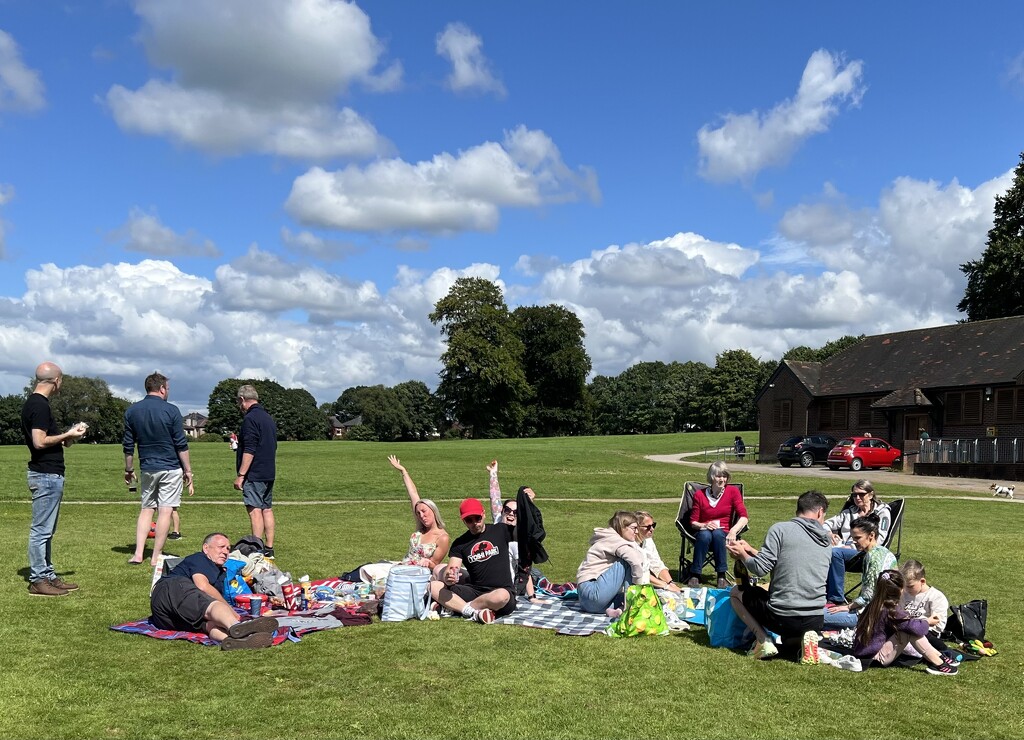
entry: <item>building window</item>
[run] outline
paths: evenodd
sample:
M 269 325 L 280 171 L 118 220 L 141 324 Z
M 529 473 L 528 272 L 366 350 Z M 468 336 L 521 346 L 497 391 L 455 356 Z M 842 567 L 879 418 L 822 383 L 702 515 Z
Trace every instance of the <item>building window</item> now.
M 886 422 L 884 414 L 881 410 L 871 408 L 872 404 L 880 399 L 881 396 L 858 400 L 857 413 L 857 427 L 862 428 L 873 427 L 877 428 L 886 426 Z
M 821 406 L 820 421 L 820 429 L 846 429 L 848 424 L 848 400 L 844 399 L 835 399 L 822 402 Z
M 972 391 L 950 392 L 946 393 L 945 410 L 945 423 L 950 425 L 963 424 L 980 424 L 982 420 L 982 390 L 973 390 Z
M 997 389 L 994 394 L 995 414 L 995 421 L 1001 423 L 1024 422 L 1024 389 Z
M 777 431 L 788 430 L 792 429 L 792 401 L 788 399 L 783 400 L 777 400 L 773 401 L 772 416 L 772 428 Z

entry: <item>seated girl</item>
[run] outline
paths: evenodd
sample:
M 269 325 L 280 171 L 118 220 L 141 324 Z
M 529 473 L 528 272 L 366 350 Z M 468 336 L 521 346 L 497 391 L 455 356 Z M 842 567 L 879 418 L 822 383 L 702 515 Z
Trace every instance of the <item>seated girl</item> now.
M 959 672 L 956 664 L 942 657 L 926 638 L 929 627 L 928 620 L 910 617 L 899 605 L 905 581 L 899 571 L 888 569 L 881 572 L 873 589 L 873 596 L 857 624 L 853 646 L 854 655 L 873 666 L 883 667 L 888 666 L 910 645 L 920 652 L 926 663 L 927 672 L 934 675 L 955 675 Z
M 873 513 L 879 516 L 879 535 L 883 540 L 890 524 L 888 506 L 878 500 L 872 485 L 869 480 L 861 479 L 853 484 L 848 504 L 836 515 L 825 520 L 825 526 L 831 531 L 833 542 L 832 558 L 827 580 L 826 597 L 828 603 L 837 604 L 845 604 L 844 583 L 848 563 L 859 554 L 852 541 L 850 528 L 853 522 L 863 516 Z
M 881 572 L 896 567 L 896 557 L 885 547 L 878 544 L 879 526 L 879 517 L 872 513 L 857 519 L 851 524 L 850 531 L 852 541 L 857 551 L 864 553 L 862 582 L 860 594 L 850 604 L 828 604 L 825 608 L 825 629 L 839 629 L 856 627 L 858 619 L 857 614 L 864 609 L 873 597 L 876 580 Z
M 607 527 L 595 528 L 586 555 L 577 572 L 577 586 L 581 610 L 590 613 L 606 613 L 614 619 L 621 615 L 624 602 L 624 589 L 630 585 L 649 582 L 644 565 L 643 555 L 637 542 L 638 524 L 633 512 L 618 511 L 610 519 Z
M 502 501 L 498 475 L 498 460 L 493 460 L 486 467 L 489 474 L 489 495 L 493 520 L 494 524 L 503 523 L 508 527 L 511 540 L 509 544 L 510 565 L 517 596 L 525 596 L 531 600 L 535 599 L 535 589 L 532 577 L 529 573 L 519 574 L 519 544 L 516 538 L 516 527 L 518 523 L 518 504 L 515 498 Z M 521 489 L 532 500 L 536 499 L 534 491 L 529 486 Z
M 649 576 L 650 582 L 655 588 L 676 592 L 681 592 L 680 586 L 674 583 L 670 572 L 661 557 L 654 539 L 654 532 L 656 524 L 651 514 L 645 511 L 636 511 L 635 515 L 638 523 L 638 543 L 644 556 L 644 563 Z
M 424 567 L 433 570 L 446 559 L 450 544 L 450 538 L 438 508 L 433 501 L 420 498 L 416 487 L 408 472 L 396 456 L 390 455 L 388 459 L 392 466 L 401 472 L 404 484 L 411 503 L 416 530 L 411 534 L 407 553 L 399 564 Z M 399 563 L 392 561 L 383 561 L 365 565 L 359 569 L 361 580 L 372 583 L 375 579 L 386 578 L 392 566 Z

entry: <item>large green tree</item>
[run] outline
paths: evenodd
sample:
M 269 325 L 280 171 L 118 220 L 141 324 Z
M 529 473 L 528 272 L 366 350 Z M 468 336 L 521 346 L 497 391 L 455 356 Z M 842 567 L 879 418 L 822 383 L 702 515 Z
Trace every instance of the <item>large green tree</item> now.
M 264 379 L 237 379 L 231 378 L 220 381 L 211 393 L 208 402 L 208 412 L 207 433 L 224 434 L 240 430 L 242 417 L 236 401 L 238 388 L 246 384 L 254 386 L 259 396 L 259 402 L 274 419 L 278 427 L 278 440 L 310 440 L 325 439 L 328 433 L 327 418 L 319 409 L 313 396 L 304 389 L 286 389 L 275 381 Z
M 402 438 L 410 440 L 427 440 L 438 428 L 441 420 L 440 410 L 436 400 L 423 381 L 407 381 L 397 385 L 392 388 L 404 410 L 407 420 L 407 426 L 402 433 Z
M 969 322 L 1024 314 L 1024 153 L 1021 153 L 1010 190 L 995 199 L 993 227 L 989 231 L 985 250 L 979 259 L 962 264 L 959 269 L 968 277 L 964 296 L 957 306 L 958 310 L 966 313 Z
M 437 395 L 449 417 L 458 421 L 476 438 L 519 435 L 525 414 L 524 404 L 532 393 L 522 368 L 523 344 L 515 332 L 500 287 L 483 278 L 459 278 L 445 297 L 438 301 L 429 317 L 447 339 L 447 347 L 441 358 L 442 367 Z
M 342 421 L 348 421 L 358 416 L 362 416 L 362 425 L 372 431 L 372 435 L 365 435 L 365 430 L 361 430 L 361 440 L 394 441 L 408 433 L 411 424 L 402 401 L 394 389 L 379 385 L 374 386 L 359 386 L 346 389 L 341 395 L 335 405 L 336 414 Z
M 525 378 L 533 392 L 527 405 L 524 429 L 529 436 L 555 436 L 583 433 L 590 423 L 587 399 L 586 380 L 591 368 L 591 360 L 584 346 L 585 331 L 582 323 L 574 312 L 553 304 L 545 306 L 529 306 L 517 308 L 512 314 L 514 329 L 524 347 L 522 363 Z
M 0 396 L 0 444 L 7 445 L 24 444 L 24 438 L 21 427 L 21 411 L 26 399 L 23 395 L 12 394 L 10 395 Z
M 713 404 L 717 411 L 718 422 L 717 427 L 722 431 L 756 429 L 757 425 L 757 416 L 754 398 L 763 383 L 764 374 L 761 362 L 746 350 L 728 350 L 717 355 L 712 382 L 713 394 Z
M 123 415 L 130 402 L 124 399 L 113 396 L 105 380 L 94 378 L 69 375 L 65 374 L 62 379 L 60 392 L 50 397 L 50 405 L 54 420 L 59 428 L 64 429 L 82 420 L 90 426 L 84 442 L 113 443 L 121 441 L 123 434 Z M 26 394 L 32 391 L 31 385 L 26 388 Z

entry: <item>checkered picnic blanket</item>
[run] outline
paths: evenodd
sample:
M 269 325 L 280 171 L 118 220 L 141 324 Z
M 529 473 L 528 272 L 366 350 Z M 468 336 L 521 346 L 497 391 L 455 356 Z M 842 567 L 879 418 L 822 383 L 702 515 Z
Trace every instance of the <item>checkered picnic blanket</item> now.
M 198 632 L 167 630 L 158 628 L 148 619 L 139 620 L 111 626 L 111 630 L 129 633 L 140 634 L 157 639 L 170 640 L 184 640 L 206 646 L 219 646 L 219 642 L 214 640 L 204 633 Z M 293 636 L 291 628 L 285 627 L 275 631 L 272 644 L 276 646 L 288 640 L 298 641 L 297 637 Z M 242 617 L 246 613 L 236 609 L 237 610 Z
M 591 614 L 581 611 L 578 600 L 559 600 L 535 604 L 522 598 L 517 601 L 517 610 L 510 615 L 496 619 L 494 624 L 504 624 L 555 630 L 557 634 L 576 636 L 586 636 L 604 631 L 611 624 L 611 619 L 604 614 Z

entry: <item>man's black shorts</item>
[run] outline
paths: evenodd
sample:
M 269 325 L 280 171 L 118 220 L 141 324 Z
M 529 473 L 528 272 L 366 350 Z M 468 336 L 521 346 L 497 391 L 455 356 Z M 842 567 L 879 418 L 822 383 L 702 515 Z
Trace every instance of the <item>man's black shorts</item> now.
M 502 590 L 506 591 L 509 595 L 509 601 L 502 607 L 494 612 L 497 617 L 501 617 L 506 616 L 514 612 L 516 608 L 516 598 L 514 593 L 508 589 L 504 588 L 495 589 L 491 588 L 481 588 L 468 583 L 457 583 L 447 587 L 450 591 L 464 600 L 469 603 L 478 597 L 493 591 Z
M 743 589 L 742 600 L 744 606 L 755 620 L 765 629 L 779 635 L 783 638 L 801 638 L 806 631 L 814 631 L 821 632 L 824 628 L 824 617 L 823 608 L 803 616 L 778 615 L 771 610 L 768 604 L 769 593 L 765 589 L 756 586 Z
M 180 577 L 163 577 L 157 583 L 151 596 L 152 621 L 155 626 L 161 629 L 200 632 L 205 622 L 206 611 L 214 598 L 200 590 L 191 579 Z

